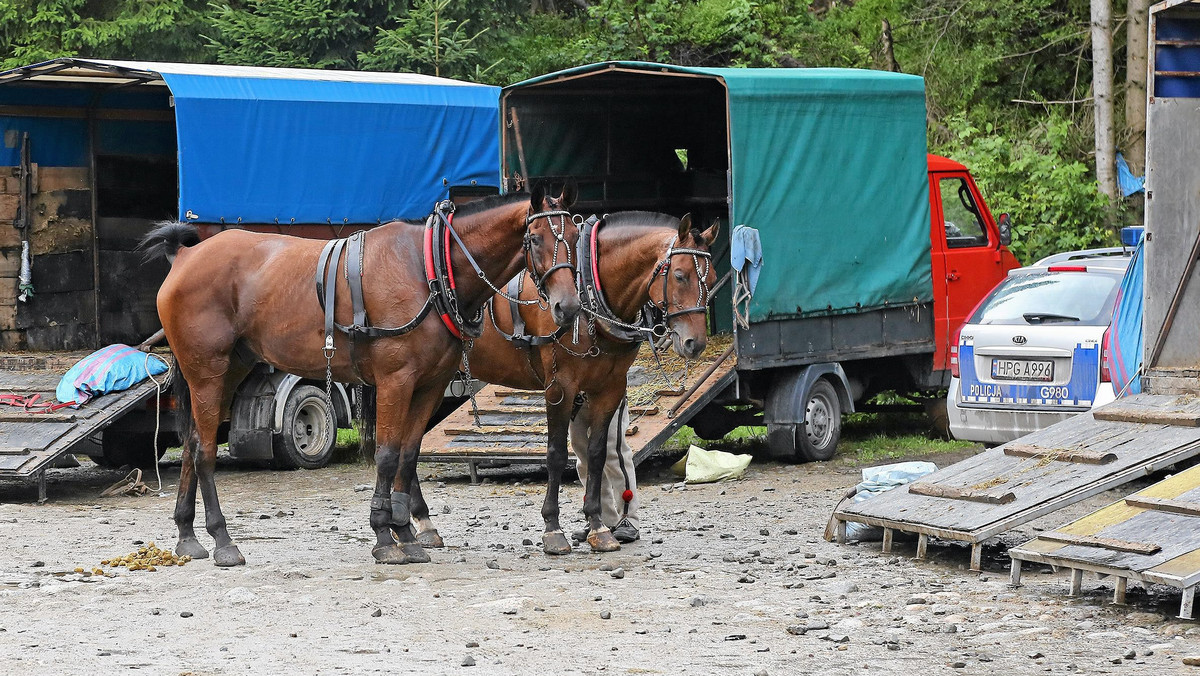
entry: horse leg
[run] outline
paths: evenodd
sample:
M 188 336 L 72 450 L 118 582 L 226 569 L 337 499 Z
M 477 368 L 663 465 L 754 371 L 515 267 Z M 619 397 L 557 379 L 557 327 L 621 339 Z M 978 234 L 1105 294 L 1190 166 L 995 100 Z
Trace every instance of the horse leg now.
M 428 396 L 418 397 L 411 388 L 409 374 L 393 374 L 389 383 L 377 383 L 377 450 L 375 456 L 377 471 L 377 483 L 371 502 L 370 524 L 377 537 L 377 543 L 371 552 L 377 562 L 388 564 L 423 563 L 430 560 L 428 555 L 416 540 L 412 530 L 411 496 L 396 486 L 408 488 L 413 481 L 420 438 L 436 403 L 430 405 Z M 419 407 L 429 409 L 417 428 L 414 413 Z M 412 427 L 417 430 L 416 448 L 411 448 Z M 409 460 L 410 455 L 412 468 L 407 474 L 402 471 L 404 462 Z
M 550 555 L 561 555 L 570 553 L 572 549 L 570 542 L 563 532 L 560 522 L 559 493 L 568 453 L 567 439 L 574 396 L 564 391 L 558 404 L 547 403 L 547 459 L 548 477 L 546 493 L 541 512 L 544 520 L 543 551 Z
M 206 529 L 214 539 L 213 561 L 219 567 L 243 565 L 245 560 L 229 534 L 226 520 L 220 508 L 215 481 L 215 469 L 217 450 L 217 431 L 220 423 L 224 384 L 223 377 L 203 381 L 200 386 L 192 388 L 192 403 L 195 420 L 197 441 L 194 457 L 195 471 L 199 488 L 204 502 Z
M 411 497 L 411 514 L 417 532 L 416 539 L 424 548 L 444 548 L 444 543 L 430 517 L 429 507 L 423 496 L 420 485 L 419 477 L 415 473 L 409 488 L 409 493 Z
M 602 518 L 601 491 L 608 449 L 609 428 L 617 408 L 624 393 L 624 389 L 617 389 L 616 393 L 606 392 L 596 395 L 589 395 L 589 408 L 592 415 L 588 443 L 588 469 L 585 490 L 584 513 L 587 519 L 589 530 L 587 541 L 594 552 L 607 552 L 620 550 L 620 545 L 608 527 L 604 525 Z
M 181 467 L 174 518 L 180 536 L 174 552 L 180 556 L 189 556 L 194 559 L 208 558 L 209 553 L 197 540 L 194 530 L 194 520 L 196 509 L 197 480 L 194 462 L 198 440 L 193 430 L 184 438 Z

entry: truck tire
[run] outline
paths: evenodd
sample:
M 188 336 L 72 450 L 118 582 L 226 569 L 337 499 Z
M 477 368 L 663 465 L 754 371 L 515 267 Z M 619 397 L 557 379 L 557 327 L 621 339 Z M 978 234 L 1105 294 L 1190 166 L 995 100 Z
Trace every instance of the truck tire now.
M 318 469 L 328 464 L 336 441 L 336 425 L 332 403 L 322 389 L 309 385 L 298 385 L 289 393 L 284 406 L 282 430 L 273 436 L 273 450 L 275 466 L 286 469 Z
M 154 444 L 153 432 L 132 431 L 113 426 L 103 432 L 101 438 L 103 456 L 92 458 L 98 465 L 108 468 L 118 468 L 129 465 L 143 469 L 152 468 L 157 461 L 162 458 L 170 444 L 171 433 L 160 432 L 157 445 Z M 152 458 L 152 446 L 157 454 Z
M 802 396 L 792 404 L 798 407 L 797 412 L 804 422 L 796 424 L 768 425 L 768 441 L 771 454 L 779 459 L 796 462 L 824 461 L 833 458 L 840 438 L 842 405 L 834 386 L 824 377 L 814 382 Z

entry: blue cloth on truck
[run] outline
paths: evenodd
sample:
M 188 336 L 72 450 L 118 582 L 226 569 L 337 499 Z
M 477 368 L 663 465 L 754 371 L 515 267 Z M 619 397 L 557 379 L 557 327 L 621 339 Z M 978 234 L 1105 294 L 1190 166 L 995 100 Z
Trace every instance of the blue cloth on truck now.
M 1143 316 L 1144 286 L 1144 238 L 1138 245 L 1119 288 L 1110 329 L 1106 334 L 1107 342 L 1105 346 L 1113 386 L 1119 397 L 1142 392 L 1140 377 L 1143 359 Z
M 763 263 L 763 257 L 760 237 L 758 230 L 744 225 L 737 225 L 733 230 L 731 244 L 731 265 L 737 272 L 741 272 L 748 265 L 746 277 L 751 295 L 753 295 Z
M 1135 177 L 1129 167 L 1127 162 L 1121 153 L 1117 153 L 1116 162 L 1119 187 L 1124 197 L 1128 197 L 1139 192 L 1144 192 L 1145 177 Z
M 168 367 L 161 358 L 141 352 L 124 344 L 114 344 L 92 353 L 74 365 L 61 379 L 56 389 L 56 398 L 63 403 L 74 402 L 76 406 L 82 405 L 95 396 L 127 389 L 141 382 L 151 375 L 158 375 L 167 371 Z

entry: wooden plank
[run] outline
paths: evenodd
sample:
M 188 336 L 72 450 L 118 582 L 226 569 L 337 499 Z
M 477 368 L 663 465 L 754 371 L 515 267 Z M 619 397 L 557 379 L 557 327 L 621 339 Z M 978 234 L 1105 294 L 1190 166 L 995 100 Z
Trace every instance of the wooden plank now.
M 1178 411 L 1165 411 L 1118 409 L 1108 409 L 1102 408 L 1093 412 L 1095 419 L 1103 421 L 1156 424 L 1192 427 L 1200 427 L 1200 414 Z
M 909 493 L 922 496 L 984 503 L 998 505 L 1012 503 L 1016 498 L 1015 494 L 1010 491 L 1002 493 L 989 493 L 984 491 L 946 486 L 924 482 L 918 482 L 909 486 Z
M 453 437 L 463 435 L 476 435 L 480 436 L 495 435 L 518 435 L 543 436 L 547 434 L 547 426 L 543 423 L 541 424 L 501 426 L 493 426 L 485 425 L 477 427 L 445 427 L 442 431 L 444 435 Z
M 14 413 L 0 412 L 0 423 L 7 422 L 74 422 L 78 417 L 73 414 L 51 413 L 38 413 L 34 412 Z
M 1049 532 L 1038 535 L 1041 540 L 1081 546 L 1096 547 L 1116 551 L 1147 555 L 1154 554 L 1162 549 L 1161 545 L 1150 543 L 1142 543 L 1098 537 L 1077 535 L 1066 533 Z
M 1050 448 L 1028 444 L 1009 444 L 1004 447 L 1004 454 L 1011 456 L 1043 459 L 1062 462 L 1069 462 L 1099 465 L 1111 463 L 1117 459 L 1116 453 L 1077 449 Z
M 1191 516 L 1200 516 L 1200 503 L 1133 495 L 1125 498 L 1124 503 L 1131 507 Z

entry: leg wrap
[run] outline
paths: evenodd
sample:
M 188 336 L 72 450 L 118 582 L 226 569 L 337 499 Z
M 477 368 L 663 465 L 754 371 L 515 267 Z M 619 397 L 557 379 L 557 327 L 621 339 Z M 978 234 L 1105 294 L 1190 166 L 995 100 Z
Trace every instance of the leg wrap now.
M 370 504 L 370 523 L 373 529 L 377 531 L 389 525 L 392 519 L 391 504 L 388 497 L 376 495 L 372 497 Z
M 410 506 L 411 498 L 410 494 L 393 491 L 391 494 L 391 523 L 396 527 L 402 527 L 407 528 L 411 522 L 411 511 Z

